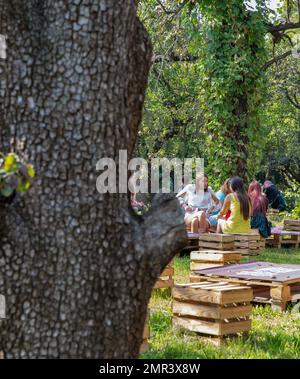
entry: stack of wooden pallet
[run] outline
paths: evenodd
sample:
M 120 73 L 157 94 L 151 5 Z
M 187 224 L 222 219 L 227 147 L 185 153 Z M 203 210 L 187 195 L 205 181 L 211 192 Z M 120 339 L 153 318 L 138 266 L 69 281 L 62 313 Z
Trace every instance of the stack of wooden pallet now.
M 252 232 L 254 233 L 250 233 L 236 234 L 234 236 L 235 240 L 234 242 L 235 250 L 239 251 L 244 257 L 244 255 L 249 256 L 258 255 L 263 248 L 264 250 L 265 244 L 265 240 L 261 238 L 260 234 L 257 232 Z
M 161 274 L 154 287 L 155 289 L 162 288 L 168 288 L 172 289 L 174 283 L 173 278 L 174 274 L 173 261 L 171 261 L 166 267 L 162 273 Z
M 207 250 L 202 250 L 198 251 L 195 251 L 190 254 L 190 271 L 199 270 L 209 268 L 223 266 L 223 265 L 239 263 L 241 259 L 241 255 L 239 252 L 233 251 L 208 250 Z
M 231 235 L 227 234 L 201 234 L 199 238 L 199 250 L 214 250 L 225 251 L 233 253 L 238 253 L 242 255 L 242 256 L 257 255 L 264 249 L 265 245 L 265 240 L 261 238 L 260 234 L 257 230 L 253 230 L 251 233 L 237 234 Z
M 144 353 L 144 352 L 148 351 L 149 347 L 148 339 L 150 338 L 150 331 L 149 322 L 150 312 L 148 308 L 146 320 L 144 326 L 143 335 L 143 339 L 142 343 L 140 347 L 140 353 Z
M 234 235 L 230 235 L 214 233 L 204 233 L 206 234 L 201 234 L 199 237 L 199 250 L 209 250 L 209 249 L 213 250 L 230 251 L 234 250 Z
M 291 231 L 299 231 L 300 233 L 300 220 L 284 220 L 284 230 Z
M 174 286 L 172 307 L 173 315 L 173 325 L 182 327 L 188 330 L 216 337 L 214 342 L 221 343 L 225 337 L 247 332 L 251 329 L 251 322 L 250 317 L 252 308 L 251 303 L 253 296 L 253 290 L 249 287 L 229 284 L 224 282 L 214 283 L 206 281 L 200 283 L 178 284 Z

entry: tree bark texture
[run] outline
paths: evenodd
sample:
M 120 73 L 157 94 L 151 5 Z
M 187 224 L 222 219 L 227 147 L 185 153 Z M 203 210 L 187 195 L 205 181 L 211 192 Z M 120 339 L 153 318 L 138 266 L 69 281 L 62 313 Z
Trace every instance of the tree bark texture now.
M 128 358 L 138 356 L 148 301 L 156 278 L 185 241 L 185 232 L 177 201 L 170 197 L 155 198 L 150 212 L 144 217 L 136 217 L 130 209 L 127 194 L 99 194 L 96 189 L 96 161 L 105 156 L 117 159 L 119 149 L 127 149 L 130 158 L 134 148 L 140 119 L 151 59 L 151 45 L 144 29 L 136 15 L 136 2 L 132 0 L 0 0 L 0 33 L 7 35 L 7 60 L 0 60 L 0 150 L 7 152 L 13 150 L 26 160 L 34 164 L 37 174 L 33 188 L 23 196 L 17 195 L 12 204 L 0 204 L 0 293 L 6 297 L 7 320 L 1 325 L 0 351 L 4 351 L 6 358 Z

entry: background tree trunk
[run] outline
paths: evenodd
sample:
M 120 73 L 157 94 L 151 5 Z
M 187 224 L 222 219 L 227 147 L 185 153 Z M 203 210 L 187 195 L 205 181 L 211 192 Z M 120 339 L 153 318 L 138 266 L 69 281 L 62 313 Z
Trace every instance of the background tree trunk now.
M 8 36 L 7 60 L 0 60 L 0 145 L 3 152 L 13 150 L 35 165 L 37 176 L 34 187 L 24 196 L 17 196 L 12 205 L 0 205 L 0 293 L 7 297 L 7 320 L 1 327 L 0 350 L 4 350 L 6 358 L 35 357 L 129 358 L 137 356 L 148 302 L 155 279 L 185 240 L 185 232 L 177 201 L 168 197 L 155 199 L 149 214 L 141 219 L 135 216 L 128 207 L 128 194 L 99 194 L 96 189 L 96 161 L 105 156 L 117 159 L 119 149 L 128 149 L 129 159 L 133 151 L 140 119 L 151 58 L 151 47 L 144 29 L 136 16 L 135 0 L 43 0 L 0 0 L 0 33 Z

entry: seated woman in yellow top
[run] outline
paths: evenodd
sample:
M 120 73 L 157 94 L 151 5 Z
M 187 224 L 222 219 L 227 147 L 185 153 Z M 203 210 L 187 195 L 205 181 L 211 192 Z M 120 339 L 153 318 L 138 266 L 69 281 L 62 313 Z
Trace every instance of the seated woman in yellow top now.
M 251 227 L 250 223 L 251 219 L 251 201 L 249 197 L 244 188 L 243 180 L 239 177 L 234 177 L 230 180 L 230 184 L 232 191 L 232 193 L 228 195 L 225 199 L 222 209 L 217 217 L 218 221 L 217 233 L 232 234 L 247 233 L 251 233 Z M 230 209 L 231 213 L 230 217 L 226 221 L 224 218 L 227 214 Z

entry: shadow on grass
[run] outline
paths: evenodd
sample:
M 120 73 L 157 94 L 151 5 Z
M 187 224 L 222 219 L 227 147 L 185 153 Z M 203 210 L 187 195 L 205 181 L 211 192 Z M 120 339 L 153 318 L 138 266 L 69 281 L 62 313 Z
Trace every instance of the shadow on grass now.
M 214 346 L 209 343 L 203 341 L 197 333 L 190 332 L 181 328 L 173 329 L 170 311 L 159 310 L 155 312 L 151 315 L 150 324 L 151 336 L 150 341 L 150 350 L 140 356 L 141 358 L 186 359 L 207 359 L 230 358 L 242 358 L 246 359 L 255 358 L 264 358 L 268 359 L 275 358 L 300 358 L 300 337 L 299 333 L 289 333 L 277 327 L 272 327 L 260 330 L 255 327 L 250 333 L 249 337 L 245 338 L 239 337 L 228 341 L 225 345 L 220 348 Z

